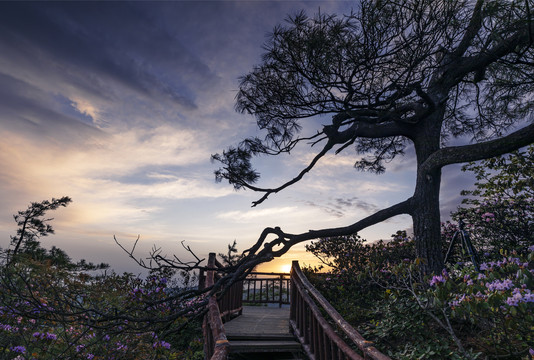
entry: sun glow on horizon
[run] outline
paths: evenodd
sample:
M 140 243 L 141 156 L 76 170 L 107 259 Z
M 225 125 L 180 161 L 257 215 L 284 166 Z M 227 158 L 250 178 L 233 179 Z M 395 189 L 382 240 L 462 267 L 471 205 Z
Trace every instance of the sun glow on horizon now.
M 292 268 L 291 264 L 285 264 L 281 266 L 281 272 L 284 273 L 290 273 L 291 271 L 291 266 Z

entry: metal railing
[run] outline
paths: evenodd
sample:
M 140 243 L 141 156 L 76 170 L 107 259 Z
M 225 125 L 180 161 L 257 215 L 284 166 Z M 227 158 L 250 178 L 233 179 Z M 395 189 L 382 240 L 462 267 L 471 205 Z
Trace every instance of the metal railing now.
M 344 320 L 341 316 L 311 284 L 302 272 L 297 261 L 293 261 L 291 273 L 291 294 L 290 317 L 290 325 L 301 343 L 308 357 L 312 360 L 319 360 L 328 359 L 337 360 L 352 359 L 392 360 L 374 348 L 373 343 L 365 340 L 353 327 Z M 346 344 L 322 315 L 318 305 L 320 305 L 328 315 L 354 344 L 363 352 L 363 357 Z

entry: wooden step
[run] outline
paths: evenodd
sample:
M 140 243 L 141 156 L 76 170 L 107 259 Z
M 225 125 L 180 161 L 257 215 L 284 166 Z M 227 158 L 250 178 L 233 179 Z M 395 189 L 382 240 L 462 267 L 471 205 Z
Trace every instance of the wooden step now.
M 230 353 L 228 359 L 231 360 L 305 360 L 297 355 L 296 353 L 287 353 L 289 352 L 281 353 L 274 353 L 270 352 L 268 353 Z
M 277 333 L 271 334 L 266 333 L 260 334 L 241 334 L 235 333 L 233 334 L 227 334 L 227 339 L 232 342 L 233 341 L 254 341 L 252 340 L 261 341 L 296 341 L 295 337 L 291 334 L 275 334 Z
M 268 352 L 297 352 L 301 350 L 301 346 L 299 342 L 295 341 L 283 340 L 266 340 L 262 341 L 254 340 L 242 340 L 234 341 L 230 340 L 230 353 L 245 353 Z

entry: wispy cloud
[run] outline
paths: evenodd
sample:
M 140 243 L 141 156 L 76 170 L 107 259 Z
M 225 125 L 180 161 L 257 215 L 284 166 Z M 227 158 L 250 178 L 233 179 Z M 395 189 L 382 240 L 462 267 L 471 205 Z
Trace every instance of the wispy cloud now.
M 363 215 L 368 215 L 379 210 L 378 206 L 374 204 L 356 197 L 352 197 L 348 198 L 338 198 L 330 199 L 326 202 L 324 202 L 309 200 L 303 201 L 306 205 L 318 208 L 325 212 L 338 218 L 344 217 L 348 215 L 354 216 L 355 213 L 359 213 Z
M 285 207 L 276 208 L 258 209 L 253 209 L 246 211 L 231 211 L 218 214 L 217 218 L 221 219 L 230 220 L 236 222 L 247 222 L 259 219 L 265 219 L 266 221 L 270 218 L 290 215 L 295 214 L 298 208 L 294 206 L 289 206 Z

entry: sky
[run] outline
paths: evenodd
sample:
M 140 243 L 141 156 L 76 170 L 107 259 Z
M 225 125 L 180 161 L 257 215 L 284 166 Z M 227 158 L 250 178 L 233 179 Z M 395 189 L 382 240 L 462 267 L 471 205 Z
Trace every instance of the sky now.
M 213 172 L 218 168 L 209 157 L 251 135 L 261 135 L 252 116 L 236 113 L 234 107 L 239 78 L 261 62 L 262 46 L 275 26 L 302 9 L 311 16 L 318 11 L 338 14 L 349 13 L 355 3 L 342 1 L 176 1 L 166 2 L 0 2 L 0 246 L 6 248 L 17 227 L 11 216 L 34 202 L 65 196 L 72 197 L 73 203 L 49 214 L 56 233 L 41 240 L 43 247 L 59 246 L 73 258 L 108 263 L 118 272 L 127 271 L 137 274 L 143 271 L 114 243 L 114 236 L 127 248 L 140 235 L 137 257 L 146 257 L 153 246 L 161 248 L 163 253 L 189 259 L 181 241 L 202 258 L 210 252 L 223 252 L 235 239 L 241 251 L 252 245 L 266 226 L 278 226 L 290 233 L 351 224 L 375 211 L 406 199 L 413 193 L 415 182 L 415 161 L 413 151 L 390 163 L 384 175 L 357 172 L 352 166 L 358 158 L 353 148 L 327 157 L 299 183 L 253 208 L 250 204 L 262 195 L 248 191 L 236 191 L 226 183 L 216 183 Z M 274 186 L 290 179 L 309 162 L 317 150 L 304 147 L 287 156 L 257 159 L 255 163 L 262 176 L 258 186 Z M 443 171 L 441 202 L 444 217 L 460 203 L 460 190 L 472 187 L 473 178 L 459 170 L 459 166 L 448 166 Z M 371 240 L 386 239 L 397 230 L 409 229 L 412 221 L 406 216 L 400 216 L 361 232 L 362 237 Z M 301 244 L 283 258 L 261 267 L 266 271 L 279 271 L 293 260 L 315 265 L 316 261 Z M 322 119 L 314 119 L 302 130 L 304 135 L 313 133 Z

